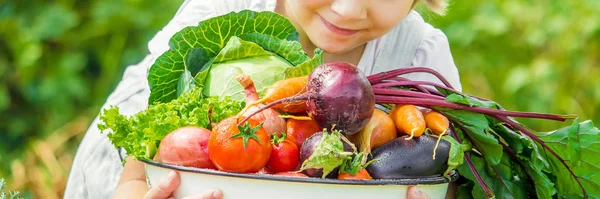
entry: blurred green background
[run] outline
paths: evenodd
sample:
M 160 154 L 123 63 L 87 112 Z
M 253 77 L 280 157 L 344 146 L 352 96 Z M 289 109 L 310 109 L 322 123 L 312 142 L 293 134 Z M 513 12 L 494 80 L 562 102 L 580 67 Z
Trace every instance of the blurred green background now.
M 144 1 L 140 0 L 118 0 L 0 1 L 0 178 L 7 178 L 9 190 L 20 190 L 25 198 L 61 198 L 75 150 L 93 118 L 97 115 L 101 105 L 115 86 L 126 66 L 139 62 L 147 52 L 147 43 L 155 33 L 169 21 L 183 0 Z M 535 1 L 507 0 L 474 1 L 453 0 L 447 16 L 437 16 L 426 11 L 423 6 L 419 7 L 425 19 L 444 31 L 448 36 L 455 61 L 459 69 L 465 92 L 494 100 L 510 110 L 543 112 L 563 114 L 577 114 L 584 120 L 591 119 L 600 124 L 600 0 L 564 1 L 555 0 Z M 544 122 L 537 120 L 520 120 L 533 129 L 547 131 L 568 125 L 568 123 Z

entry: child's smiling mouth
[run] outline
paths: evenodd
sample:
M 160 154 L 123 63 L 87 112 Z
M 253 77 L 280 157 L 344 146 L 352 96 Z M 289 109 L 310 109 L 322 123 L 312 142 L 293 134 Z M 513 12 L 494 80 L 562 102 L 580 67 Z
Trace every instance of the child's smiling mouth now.
M 358 32 L 358 30 L 347 29 L 338 27 L 333 24 L 329 22 L 321 16 L 319 16 L 325 27 L 327 27 L 331 32 L 342 35 L 346 35 L 347 36 L 352 35 Z

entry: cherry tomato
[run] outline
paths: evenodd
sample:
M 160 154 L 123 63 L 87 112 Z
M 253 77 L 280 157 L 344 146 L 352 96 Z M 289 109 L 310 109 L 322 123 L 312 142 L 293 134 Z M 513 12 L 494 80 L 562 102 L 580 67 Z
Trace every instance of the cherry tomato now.
M 238 126 L 238 119 L 235 115 L 221 121 L 213 128 L 213 132 L 210 137 L 208 146 L 209 152 L 209 156 L 216 168 L 222 171 L 245 173 L 256 173 L 264 167 L 268 161 L 271 153 L 271 146 L 269 136 L 264 129 L 257 121 L 251 119 L 242 126 Z
M 269 161 L 268 161 L 267 165 L 269 169 L 276 173 L 280 172 L 284 172 L 294 170 L 298 164 L 299 160 L 299 149 L 293 141 L 286 139 L 286 134 L 282 134 L 282 137 L 280 138 L 275 134 L 273 134 L 272 143 L 273 144 Z

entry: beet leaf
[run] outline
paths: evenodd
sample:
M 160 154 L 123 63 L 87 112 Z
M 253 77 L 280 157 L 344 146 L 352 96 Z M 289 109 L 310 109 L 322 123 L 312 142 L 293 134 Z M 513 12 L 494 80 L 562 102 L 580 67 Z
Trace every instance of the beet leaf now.
M 491 165 L 495 165 L 499 163 L 502 157 L 503 153 L 502 146 L 498 143 L 498 139 L 493 136 L 490 132 L 491 128 L 490 128 L 485 115 L 477 113 L 460 110 L 456 110 L 443 108 L 434 108 L 441 112 L 452 120 L 454 120 L 457 125 L 461 125 L 468 132 L 461 132 L 467 134 L 471 136 L 475 140 L 471 140 L 472 144 L 476 147 L 481 151 L 486 154 L 485 158 Z
M 576 119 L 571 127 L 566 127 L 550 132 L 536 133 L 540 139 L 544 141 L 547 145 L 564 159 L 577 176 L 590 198 L 600 198 L 600 158 L 597 157 L 600 155 L 600 131 L 590 120 L 579 123 Z M 578 184 L 557 158 L 548 153 L 544 150 L 542 156 L 550 162 L 551 168 L 548 172 L 556 177 L 555 181 L 559 198 L 583 198 L 581 189 Z
M 457 169 L 460 175 L 469 180 L 459 185 L 456 198 L 600 198 L 600 163 L 598 156 L 600 152 L 600 131 L 589 121 L 578 123 L 578 118 L 573 115 L 561 115 L 527 112 L 507 111 L 494 101 L 459 92 L 449 86 L 436 83 L 403 79 L 393 76 L 408 74 L 414 72 L 432 72 L 417 67 L 409 69 L 400 69 L 372 75 L 368 77 L 376 91 L 375 99 L 377 104 L 411 104 L 433 109 L 445 115 L 451 122 L 455 131 L 451 136 L 466 150 L 464 154 L 464 164 L 458 165 Z M 563 122 L 570 119 L 575 119 L 572 125 L 552 132 L 540 133 L 530 129 L 516 121 L 512 117 L 559 121 Z M 425 91 L 414 86 L 428 86 Z M 449 160 L 449 166 L 453 166 L 454 162 Z M 436 76 L 443 82 L 443 77 Z M 391 88 L 400 90 L 392 92 Z M 432 85 L 437 91 L 431 90 Z

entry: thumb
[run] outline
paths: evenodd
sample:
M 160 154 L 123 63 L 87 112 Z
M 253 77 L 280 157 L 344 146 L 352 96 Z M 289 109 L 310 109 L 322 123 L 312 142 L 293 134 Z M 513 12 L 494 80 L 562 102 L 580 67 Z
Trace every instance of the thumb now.
M 163 179 L 157 184 L 150 189 L 146 194 L 144 198 L 147 199 L 164 199 L 169 197 L 175 190 L 179 185 L 180 183 L 180 178 L 178 173 L 174 171 L 171 171 L 167 177 Z
M 422 192 L 415 186 L 410 186 L 407 192 L 407 199 L 430 199 L 430 198 L 426 193 Z

